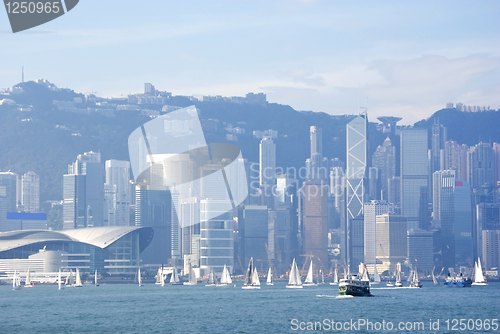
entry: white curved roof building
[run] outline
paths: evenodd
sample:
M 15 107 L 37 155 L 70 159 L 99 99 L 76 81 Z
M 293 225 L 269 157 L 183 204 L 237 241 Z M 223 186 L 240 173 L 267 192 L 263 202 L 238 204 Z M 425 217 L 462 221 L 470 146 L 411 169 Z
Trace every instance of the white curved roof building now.
M 97 270 L 111 274 L 121 274 L 134 273 L 140 263 L 139 255 L 152 241 L 154 233 L 153 229 L 149 227 L 117 227 L 101 227 L 63 230 L 59 231 L 37 230 L 22 230 L 0 233 L 0 272 L 8 273 L 14 270 L 22 270 L 26 265 L 30 265 L 29 260 L 39 259 L 45 261 L 43 267 L 46 272 L 60 269 L 77 268 L 90 271 Z M 41 268 L 39 262 L 37 268 Z

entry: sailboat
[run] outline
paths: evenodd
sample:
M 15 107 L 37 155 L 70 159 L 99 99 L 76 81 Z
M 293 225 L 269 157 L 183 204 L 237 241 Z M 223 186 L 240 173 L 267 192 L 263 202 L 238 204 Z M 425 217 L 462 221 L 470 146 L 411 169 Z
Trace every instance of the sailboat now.
M 358 272 L 363 274 L 361 276 L 361 280 L 370 282 L 370 278 L 368 274 L 368 271 L 365 264 L 364 263 L 360 263 L 358 271 Z
M 375 263 L 374 268 L 373 282 L 370 283 L 372 284 L 379 284 L 381 283 L 381 279 L 377 269 L 377 267 Z
M 161 268 L 160 266 L 156 275 L 156 279 L 155 284 L 159 285 L 164 286 L 163 268 L 163 265 Z
M 313 266 L 313 261 L 311 260 L 309 268 L 308 273 L 305 280 L 303 284 L 303 286 L 317 286 L 317 284 L 315 282 L 314 284 Z
M 336 266 L 334 273 L 334 275 L 333 282 L 328 283 L 331 285 L 338 285 L 339 281 L 338 276 L 338 269 Z
M 396 266 L 396 272 L 395 277 L 396 275 L 395 282 L 395 287 L 402 287 L 403 285 L 401 281 L 401 265 L 399 261 Z
M 182 283 L 180 281 L 177 270 L 175 265 L 174 263 L 173 271 L 171 275 L 170 282 L 171 285 L 182 285 Z
M 189 280 L 190 281 L 182 283 L 185 285 L 196 285 L 197 283 L 197 279 L 193 268 L 192 267 L 191 263 L 189 263 L 189 271 L 188 269 L 189 275 Z
M 68 286 L 73 287 L 74 285 L 74 279 L 72 270 L 70 268 L 70 272 L 69 274 L 66 278 L 65 286 Z
M 30 275 L 30 270 L 28 267 L 27 276 L 26 274 L 26 279 L 24 287 L 27 288 L 32 288 L 34 286 L 31 282 Z
M 217 279 L 215 274 L 213 266 L 212 268 L 211 266 L 210 270 L 207 283 L 206 286 L 216 286 Z
M 83 287 L 82 281 L 81 281 L 79 268 L 77 268 L 76 271 L 76 277 L 74 286 L 77 287 Z
M 475 264 L 474 280 L 472 283 L 472 285 L 487 285 L 487 283 L 485 279 L 484 278 L 481 265 L 480 259 L 478 256 L 478 260 Z
M 289 276 L 289 280 L 288 284 L 285 288 L 303 288 L 302 282 L 301 280 L 299 271 L 296 262 L 294 257 L 291 270 Z
M 253 265 L 253 258 L 250 258 L 250 259 L 247 271 L 245 278 L 245 282 L 242 288 L 243 289 L 260 289 L 260 281 L 258 277 L 258 273 L 256 269 Z
M 143 282 L 142 284 L 142 280 L 141 271 L 139 267 L 138 269 L 138 275 L 137 273 L 138 281 L 138 285 L 140 286 L 144 286 Z
M 432 278 L 434 285 L 438 285 L 440 283 L 438 283 L 434 273 L 435 267 L 435 265 L 432 270 Z
M 320 284 L 325 284 L 324 275 L 323 276 L 323 272 L 320 268 L 320 272 L 321 280 Z
M 16 270 L 13 275 L 13 290 L 17 290 L 21 289 L 21 282 L 20 275 L 19 277 Z
M 232 286 L 232 280 L 228 269 L 226 265 L 225 264 L 223 270 L 222 275 L 220 280 L 220 284 L 217 284 L 217 286 Z
M 96 271 L 95 269 L 94 281 L 95 279 L 95 285 L 96 287 L 99 286 L 98 281 L 97 269 Z
M 58 288 L 59 290 L 64 289 L 65 285 L 63 285 L 62 280 L 61 274 L 61 270 L 59 267 L 58 280 Z
M 409 287 L 412 288 L 422 288 L 422 285 L 419 280 L 418 275 L 417 269 L 413 270 L 412 271 L 410 274 L 411 280 L 410 278 L 410 283 Z
M 273 278 L 272 269 L 273 268 L 269 267 L 267 276 L 266 285 L 274 285 Z

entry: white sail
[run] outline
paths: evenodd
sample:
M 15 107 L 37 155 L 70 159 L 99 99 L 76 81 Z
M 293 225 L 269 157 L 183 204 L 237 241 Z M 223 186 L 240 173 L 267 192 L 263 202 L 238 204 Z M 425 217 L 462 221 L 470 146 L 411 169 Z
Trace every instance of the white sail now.
M 174 264 L 172 275 L 171 273 L 170 284 L 178 284 L 180 281 L 177 270 Z
M 81 287 L 83 286 L 80 276 L 80 272 L 78 267 L 76 270 L 76 274 L 75 285 L 73 286 L 77 287 Z
M 294 257 L 291 270 L 289 276 L 289 281 L 287 287 L 288 288 L 302 288 L 302 282 L 301 280 L 299 271 L 296 262 Z
M 310 284 L 314 283 L 313 280 L 313 263 L 311 260 L 310 265 L 308 271 L 308 273 L 304 282 L 305 283 Z
M 29 267 L 26 275 L 26 278 L 24 287 L 27 288 L 33 287 L 33 284 L 31 283 L 30 274 L 30 270 Z
M 222 286 L 223 285 L 228 285 L 232 284 L 232 280 L 228 269 L 226 265 L 224 265 L 224 266 L 220 282 Z
M 334 273 L 334 278 L 333 283 L 338 284 L 339 281 L 338 276 L 338 269 L 336 266 Z
M 72 270 L 70 268 L 70 272 L 68 278 L 68 284 L 66 285 L 73 286 L 74 286 L 75 282 L 74 284 L 74 278 Z
M 252 285 L 256 286 L 260 286 L 260 281 L 258 275 L 257 269 L 254 266 L 252 277 Z
M 208 280 L 206 286 L 215 286 L 217 281 L 216 275 L 215 274 L 214 269 L 212 266 L 210 269 Z
M 138 275 L 137 273 L 138 277 L 138 284 L 139 286 L 143 286 L 142 282 L 141 271 L 139 267 L 138 269 Z
M 373 283 L 377 284 L 381 282 L 381 279 L 377 269 L 377 267 L 378 266 L 374 265 L 374 276 Z
M 272 269 L 273 268 L 269 267 L 267 277 L 266 284 L 268 285 L 272 285 L 274 284 L 273 282 L 273 278 Z
M 396 283 L 395 281 L 395 286 L 402 286 L 401 277 L 401 264 L 398 262 L 396 266 L 396 273 L 395 277 Z
M 21 279 L 19 275 L 18 276 L 17 271 L 15 271 L 13 277 L 13 290 L 19 290 L 21 287 Z
M 155 284 L 162 285 L 162 286 L 164 285 L 163 272 L 163 267 L 159 267 L 156 275 L 156 279 Z
M 95 282 L 94 281 L 95 286 L 99 286 L 98 281 L 98 277 L 97 270 L 95 270 L 94 280 Z
M 474 282 L 471 284 L 476 285 L 487 285 L 487 283 L 484 278 L 481 264 L 479 256 L 478 259 L 477 263 L 475 263 Z
M 438 285 L 438 283 L 434 273 L 435 269 L 435 265 L 432 270 L 432 278 L 434 285 Z
M 325 284 L 324 275 L 322 270 L 320 268 L 321 278 L 321 284 Z
M 192 267 L 191 263 L 189 261 L 188 268 L 189 276 L 189 280 L 190 281 L 182 283 L 185 285 L 195 285 L 197 284 L 197 280 L 196 275 L 193 268 Z

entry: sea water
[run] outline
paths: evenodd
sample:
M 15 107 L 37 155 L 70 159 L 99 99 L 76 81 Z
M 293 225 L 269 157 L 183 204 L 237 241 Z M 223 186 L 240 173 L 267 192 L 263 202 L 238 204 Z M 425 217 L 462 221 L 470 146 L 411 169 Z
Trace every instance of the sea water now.
M 87 285 L 81 288 L 69 287 L 59 291 L 56 285 L 37 285 L 33 288 L 14 291 L 7 285 L 0 286 L 0 333 L 262 333 L 291 333 L 317 331 L 345 333 L 413 332 L 426 333 L 500 333 L 500 328 L 494 325 L 500 318 L 500 283 L 492 282 L 487 286 L 474 286 L 470 288 L 447 288 L 442 285 L 435 286 L 430 282 L 423 282 L 423 289 L 391 288 L 382 284 L 372 286 L 373 297 L 342 297 L 338 295 L 338 287 L 327 284 L 299 289 L 285 289 L 286 282 L 276 282 L 274 286 L 263 285 L 260 290 L 241 290 L 242 282 L 236 282 L 237 287 L 207 287 L 202 284 L 194 286 L 163 286 L 148 284 L 142 287 L 130 284 L 103 284 L 98 287 Z

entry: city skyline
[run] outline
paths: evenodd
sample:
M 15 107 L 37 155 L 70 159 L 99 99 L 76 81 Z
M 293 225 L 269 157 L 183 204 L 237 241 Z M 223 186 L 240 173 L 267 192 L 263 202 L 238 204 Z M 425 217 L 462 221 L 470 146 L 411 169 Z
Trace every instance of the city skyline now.
M 379 3 L 308 1 L 233 3 L 225 1 L 199 2 L 189 8 L 183 5 L 152 0 L 145 6 L 128 11 L 133 2 L 125 1 L 120 8 L 94 1 L 85 1 L 65 16 L 24 33 L 6 34 L 9 29 L 6 13 L 0 25 L 3 47 L 0 53 L 0 88 L 9 87 L 21 81 L 21 69 L 24 65 L 26 80 L 49 78 L 62 87 L 72 87 L 84 93 L 96 92 L 103 96 L 118 96 L 141 90 L 140 82 L 155 82 L 160 90 L 172 91 L 176 95 L 210 95 L 241 96 L 247 92 L 266 93 L 271 102 L 290 105 L 298 110 L 322 111 L 332 114 L 355 113 L 359 105 L 366 104 L 376 117 L 388 114 L 403 117 L 403 124 L 409 124 L 425 118 L 435 109 L 447 102 L 500 107 L 499 87 L 500 53 L 497 14 L 499 4 L 493 1 L 482 1 L 473 5 L 460 1 L 451 6 L 446 2 L 425 1 L 417 3 L 402 3 L 395 1 Z M 53 50 L 66 56 L 53 57 Z M 119 21 L 108 19 L 112 17 L 122 17 Z

